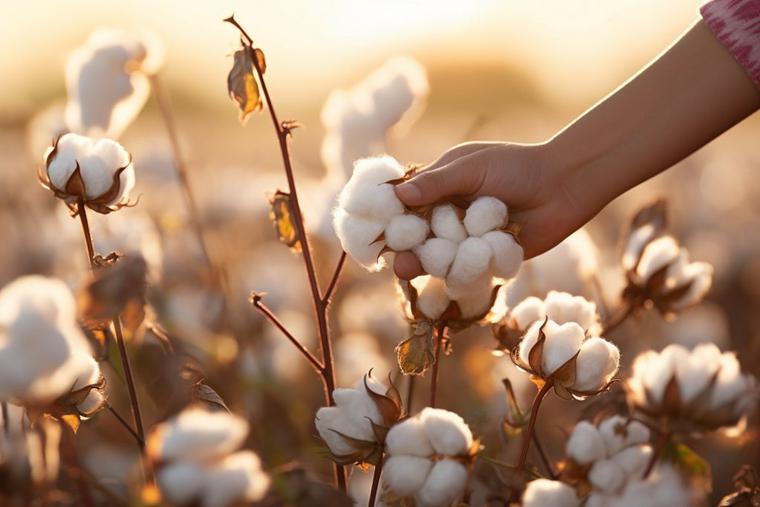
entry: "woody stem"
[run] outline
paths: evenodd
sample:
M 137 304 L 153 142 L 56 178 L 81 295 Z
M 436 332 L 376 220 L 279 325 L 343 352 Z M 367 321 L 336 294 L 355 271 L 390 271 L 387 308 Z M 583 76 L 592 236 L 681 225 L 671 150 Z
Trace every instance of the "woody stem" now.
M 143 441 L 137 433 L 121 415 L 109 404 L 106 404 L 109 411 L 114 417 L 130 434 L 137 441 L 140 446 L 144 445 Z
M 324 297 L 321 292 L 313 258 L 301 211 L 295 177 L 288 146 L 289 129 L 279 120 L 265 80 L 253 47 L 253 40 L 239 23 L 235 20 L 233 15 L 224 20 L 237 28 L 246 41 L 245 47 L 250 53 L 252 64 L 258 78 L 272 123 L 276 133 L 289 190 L 290 203 L 292 210 L 293 221 L 296 230 L 309 283 L 314 309 L 316 316 L 323 359 L 321 369 L 324 388 L 325 399 L 328 405 L 334 405 L 333 392 L 335 388 L 335 380 L 332 345 L 327 318 L 330 296 L 335 287 L 343 262 L 339 262 L 329 288 Z M 346 492 L 346 480 L 344 467 L 335 463 L 335 481 L 341 491 Z
M 382 471 L 384 455 L 381 453 L 377 463 L 375 466 L 368 504 L 368 507 L 374 507 L 378 488 Z
M 552 382 L 546 382 L 541 388 L 537 394 L 532 404 L 530 418 L 527 427 L 523 435 L 521 451 L 517 465 L 517 469 L 524 469 L 527 461 L 528 452 L 530 447 L 540 405 L 546 395 L 552 387 Z
M 436 400 L 438 383 L 438 379 L 440 356 L 444 338 L 446 325 L 445 321 L 437 324 L 436 329 L 434 357 L 435 357 L 432 369 L 431 385 L 430 390 L 430 399 L 429 406 L 434 408 L 436 404 Z
M 0 403 L 1 412 L 2 410 L 3 426 L 4 432 L 6 436 L 10 434 L 10 424 L 9 417 L 8 402 L 4 401 Z

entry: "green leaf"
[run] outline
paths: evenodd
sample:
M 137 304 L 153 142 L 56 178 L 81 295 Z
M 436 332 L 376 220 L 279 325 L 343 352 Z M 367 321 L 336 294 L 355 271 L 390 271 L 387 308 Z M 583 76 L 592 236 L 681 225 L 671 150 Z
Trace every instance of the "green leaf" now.
M 686 445 L 678 443 L 670 443 L 664 449 L 662 455 L 663 460 L 669 461 L 685 475 L 689 478 L 693 485 L 703 491 L 707 492 L 711 491 L 712 479 L 710 464 L 703 458 Z
M 420 375 L 435 363 L 433 332 L 433 327 L 428 321 L 417 321 L 412 326 L 412 336 L 398 344 L 396 348 L 397 358 L 399 366 L 403 374 L 408 375 Z

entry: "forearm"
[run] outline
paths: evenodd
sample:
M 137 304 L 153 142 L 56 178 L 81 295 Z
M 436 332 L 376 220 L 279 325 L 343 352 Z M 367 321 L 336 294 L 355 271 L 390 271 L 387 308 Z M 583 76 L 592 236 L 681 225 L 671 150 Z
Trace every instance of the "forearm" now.
M 548 143 L 547 149 L 556 167 L 562 167 L 569 197 L 579 205 L 587 206 L 596 211 L 625 191 L 673 165 L 752 113 L 760 107 L 760 93 L 746 73 L 703 23 L 699 22 L 671 47 L 641 72 L 564 129 Z

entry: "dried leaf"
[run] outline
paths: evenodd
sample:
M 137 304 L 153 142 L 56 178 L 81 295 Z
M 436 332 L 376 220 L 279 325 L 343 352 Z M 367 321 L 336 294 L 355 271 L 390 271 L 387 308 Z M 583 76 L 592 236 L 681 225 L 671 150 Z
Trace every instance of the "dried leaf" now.
M 270 200 L 270 217 L 275 227 L 279 240 L 295 252 L 299 252 L 301 248 L 297 227 L 293 220 L 294 214 L 290 197 L 290 194 L 278 190 Z
M 528 353 L 528 363 L 533 373 L 543 378 L 543 365 L 542 367 L 543 350 L 546 338 L 544 331 L 544 328 L 547 324 L 548 318 L 547 316 L 538 331 L 538 336 L 536 342 Z
M 390 397 L 377 393 L 370 388 L 367 383 L 367 375 L 364 376 L 364 384 L 365 390 L 368 395 L 374 402 L 383 418 L 384 424 L 389 427 L 396 422 L 401 416 L 401 406 Z
M 223 399 L 216 391 L 204 382 L 198 382 L 193 387 L 193 395 L 194 399 L 203 403 L 213 409 L 222 410 L 227 412 L 231 412 Z
M 233 66 L 229 73 L 227 82 L 229 95 L 238 105 L 240 112 L 240 120 L 243 125 L 251 113 L 262 108 L 262 104 L 258 86 L 253 71 L 253 62 L 251 56 L 251 52 L 249 48 L 244 48 L 234 52 L 234 61 Z M 261 53 L 262 59 L 259 63 L 264 63 L 265 69 L 265 62 L 263 62 L 263 53 Z
M 407 375 L 419 375 L 425 372 L 435 361 L 434 350 L 433 331 L 433 327 L 428 321 L 418 321 L 412 325 L 412 336 L 398 344 L 396 348 L 397 358 L 399 366 L 402 372 Z
M 144 259 L 138 255 L 127 255 L 114 264 L 99 270 L 92 279 L 78 294 L 78 309 L 82 320 L 96 327 L 122 313 L 130 305 L 129 320 L 130 330 L 136 329 L 140 324 L 144 315 L 143 307 L 145 303 L 147 265 Z
M 262 50 L 258 48 L 255 48 L 254 51 L 256 58 L 256 62 L 258 71 L 263 75 L 266 71 L 266 61 L 265 56 Z
M 71 429 L 73 433 L 77 433 L 81 422 L 80 417 L 76 414 L 65 414 L 60 417 L 61 421 L 65 424 Z

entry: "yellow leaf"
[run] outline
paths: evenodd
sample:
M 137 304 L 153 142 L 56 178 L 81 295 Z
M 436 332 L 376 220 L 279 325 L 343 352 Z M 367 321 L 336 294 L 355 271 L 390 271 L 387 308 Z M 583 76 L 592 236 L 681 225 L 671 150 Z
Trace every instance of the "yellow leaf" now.
M 249 48 L 244 48 L 234 53 L 234 61 L 233 66 L 228 75 L 228 92 L 231 98 L 237 103 L 240 110 L 240 121 L 244 124 L 249 114 L 258 109 L 262 109 L 262 105 L 257 82 L 253 73 L 253 63 L 251 57 L 251 52 Z M 262 56 L 258 63 L 259 65 L 263 63 L 265 69 L 265 63 Z
M 435 362 L 435 357 L 433 351 L 433 327 L 427 322 L 422 321 L 413 325 L 413 335 L 397 345 L 396 349 L 398 364 L 403 374 L 408 375 L 420 375 Z
M 65 414 L 61 416 L 61 421 L 67 425 L 71 429 L 73 433 L 77 433 L 79 427 L 81 422 L 79 416 L 76 414 Z
M 290 195 L 278 190 L 270 201 L 271 206 L 270 217 L 274 224 L 276 232 L 280 241 L 289 247 L 294 251 L 298 252 L 301 248 L 297 228 L 293 220 L 293 212 L 290 199 Z

